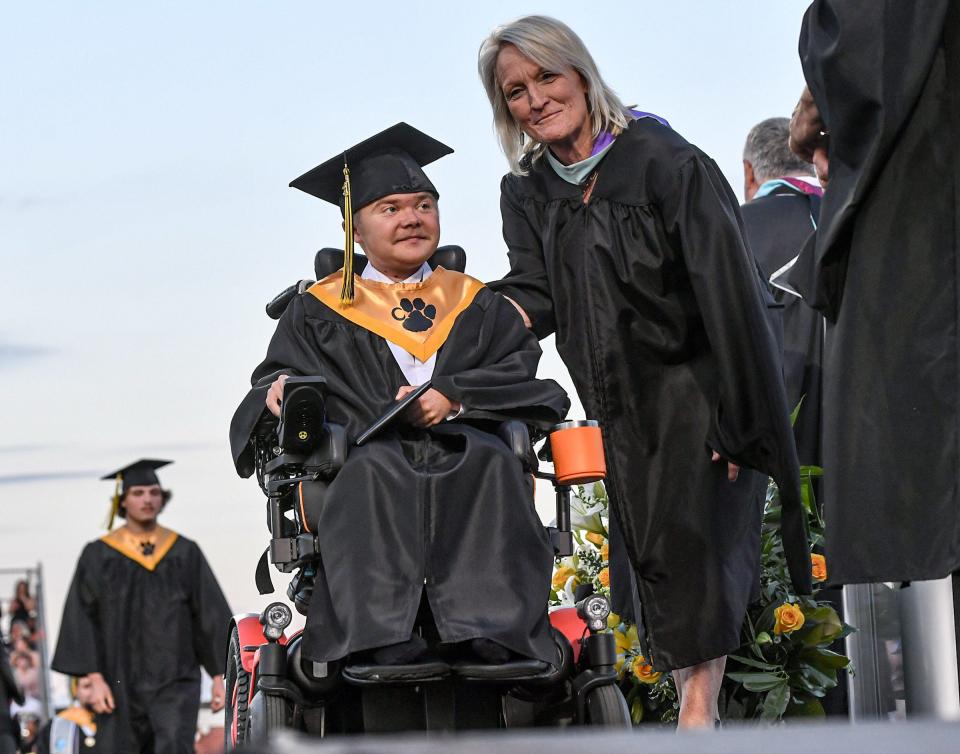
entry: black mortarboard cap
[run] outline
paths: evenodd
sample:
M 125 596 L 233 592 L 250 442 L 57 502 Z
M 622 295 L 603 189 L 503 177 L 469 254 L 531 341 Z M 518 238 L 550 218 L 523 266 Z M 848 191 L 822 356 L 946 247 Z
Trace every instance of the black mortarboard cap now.
M 344 217 L 345 243 L 340 306 L 350 306 L 354 297 L 352 213 L 378 199 L 393 194 L 428 192 L 439 198 L 439 193 L 421 168 L 450 153 L 453 149 L 407 124 L 401 122 L 349 148 L 292 181 L 290 186 L 339 206 Z
M 349 148 L 292 181 L 290 186 L 343 208 L 344 165 L 349 168 L 351 188 L 352 207 L 354 211 L 384 196 L 400 193 L 415 193 L 426 191 L 438 196 L 438 192 L 421 168 L 455 150 L 406 123 L 401 122 Z
M 132 486 L 148 486 L 160 483 L 155 471 L 171 463 L 173 461 L 153 459 L 142 459 L 102 477 L 103 480 L 119 480 L 122 484 L 121 493 L 125 492 Z

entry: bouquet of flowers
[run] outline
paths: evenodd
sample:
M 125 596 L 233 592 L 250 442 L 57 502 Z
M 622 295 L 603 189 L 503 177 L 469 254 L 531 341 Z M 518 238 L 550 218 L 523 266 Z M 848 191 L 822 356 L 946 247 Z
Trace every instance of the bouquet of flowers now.
M 769 482 L 763 520 L 760 600 L 750 607 L 742 630 L 742 645 L 728 657 L 726 676 L 719 700 L 722 719 L 753 719 L 773 721 L 792 716 L 824 716 L 821 698 L 838 683 L 838 671 L 849 666 L 849 658 L 829 648 L 852 631 L 828 602 L 817 599 L 818 585 L 826 579 L 826 561 L 816 550 L 822 545 L 823 523 L 814 498 L 813 480 L 823 473 L 818 467 L 802 467 L 803 499 L 808 518 L 815 585 L 813 596 L 793 594 L 779 533 L 780 501 L 775 483 Z M 581 584 L 591 584 L 595 591 L 609 595 L 608 499 L 603 484 L 577 488 L 572 506 L 575 553 L 558 561 L 552 578 L 551 605 L 574 605 L 574 590 Z M 674 723 L 679 705 L 671 674 L 657 673 L 643 655 L 636 628 L 612 613 L 607 626 L 614 635 L 618 652 L 616 668 L 635 724 L 645 722 Z

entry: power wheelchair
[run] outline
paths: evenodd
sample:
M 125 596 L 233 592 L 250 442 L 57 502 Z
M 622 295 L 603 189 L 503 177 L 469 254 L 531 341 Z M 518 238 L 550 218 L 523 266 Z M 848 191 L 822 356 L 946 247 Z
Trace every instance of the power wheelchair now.
M 630 726 L 629 709 L 616 683 L 614 638 L 604 631 L 610 608 L 605 596 L 581 592 L 576 608 L 558 608 L 549 614 L 557 655 L 553 668 L 531 660 L 514 660 L 501 665 L 433 660 L 409 665 L 377 666 L 350 657 L 331 663 L 314 663 L 301 657 L 301 632 L 287 632 L 293 614 L 286 602 L 273 602 L 261 613 L 238 614 L 231 621 L 227 661 L 225 737 L 227 751 L 264 741 L 277 729 L 296 729 L 314 736 L 418 730 L 449 730 L 566 725 Z M 265 414 L 254 437 L 257 478 L 267 498 L 267 517 L 271 540 L 258 565 L 256 579 L 261 594 L 273 592 L 269 563 L 282 573 L 293 574 L 286 597 L 304 615 L 311 596 L 313 570 L 311 564 L 318 553 L 312 523 L 322 505 L 326 486 L 345 463 L 349 450 L 345 429 L 324 420 L 323 378 L 291 377 L 286 384 L 280 422 Z M 571 480 L 540 470 L 539 460 L 551 460 L 552 447 L 570 453 L 547 437 L 538 459 L 529 427 L 518 421 L 500 423 L 495 431 L 520 460 L 526 472 L 555 484 L 557 510 L 556 525 L 547 528 L 557 557 L 571 554 L 573 547 L 570 519 Z M 428 263 L 462 272 L 466 255 L 459 246 L 440 247 Z M 342 267 L 343 251 L 324 249 L 316 254 L 315 271 L 318 280 Z M 299 281 L 267 304 L 267 315 L 277 319 L 295 295 L 303 292 L 313 281 Z M 429 640 L 434 629 L 427 608 L 417 617 L 417 629 Z M 594 457 L 586 474 L 575 481 L 597 481 L 603 473 Z M 602 466 L 602 449 L 597 441 L 592 452 Z M 356 254 L 355 269 L 361 271 L 366 259 Z

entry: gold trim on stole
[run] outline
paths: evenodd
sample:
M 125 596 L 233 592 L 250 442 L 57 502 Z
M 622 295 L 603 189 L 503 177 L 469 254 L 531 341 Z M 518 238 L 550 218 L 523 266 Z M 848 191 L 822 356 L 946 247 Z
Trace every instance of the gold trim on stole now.
M 472 302 L 485 284 L 465 274 L 447 270 L 438 266 L 429 278 L 421 282 L 391 284 L 368 280 L 355 275 L 355 290 L 353 303 L 348 306 L 340 305 L 341 272 L 337 271 L 310 287 L 308 292 L 349 321 L 397 345 L 421 361 L 425 361 L 438 351 L 449 335 L 456 319 Z
M 173 546 L 179 535 L 174 531 L 158 526 L 156 532 L 156 537 L 153 554 L 145 555 L 140 549 L 140 545 L 145 538 L 133 534 L 125 527 L 118 528 L 99 538 L 102 542 L 152 572 Z
M 86 708 L 78 706 L 71 706 L 57 713 L 57 717 L 65 719 L 81 727 L 91 729 L 95 732 L 97 727 L 95 722 L 94 713 Z

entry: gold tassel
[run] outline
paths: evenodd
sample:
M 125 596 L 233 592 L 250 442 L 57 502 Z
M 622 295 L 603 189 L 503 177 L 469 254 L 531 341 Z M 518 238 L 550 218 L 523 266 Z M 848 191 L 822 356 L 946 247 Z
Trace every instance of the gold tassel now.
M 122 474 L 117 474 L 115 482 L 115 488 L 114 493 L 111 499 L 111 508 L 106 523 L 106 527 L 108 532 L 112 530 L 114 522 L 119 510 L 119 506 L 122 480 Z
M 342 284 L 340 298 L 340 306 L 349 306 L 354 301 L 354 274 L 353 270 L 354 238 L 352 216 L 351 187 L 349 169 L 345 160 L 343 169 L 344 181 L 342 189 L 344 200 L 344 219 L 345 237 L 344 260 L 342 275 Z

